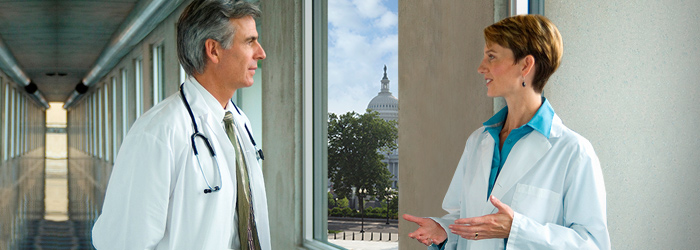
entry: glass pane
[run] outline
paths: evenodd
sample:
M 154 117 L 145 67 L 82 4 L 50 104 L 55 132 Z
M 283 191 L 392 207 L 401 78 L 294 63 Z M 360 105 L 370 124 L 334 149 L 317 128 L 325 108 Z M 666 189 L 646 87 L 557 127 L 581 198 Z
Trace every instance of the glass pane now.
M 103 97 L 103 88 L 95 92 L 96 98 L 96 115 L 95 119 L 96 119 L 97 132 L 95 137 L 97 146 L 97 154 L 98 158 L 103 159 L 103 141 L 104 143 L 103 136 L 103 101 L 102 103 Z
M 398 249 L 397 193 L 398 159 L 397 141 L 398 127 L 398 0 L 368 1 L 328 0 L 328 45 L 328 92 L 327 96 L 328 122 L 327 154 L 328 180 L 327 196 L 328 200 L 328 242 L 350 249 Z
M 122 118 L 121 116 L 122 122 L 122 137 L 125 137 L 127 133 L 128 129 L 130 116 L 128 115 L 130 114 L 129 109 L 129 102 L 128 95 L 129 97 L 127 71 L 126 69 L 122 69 L 121 72 L 121 81 L 122 93 L 121 97 L 122 107 Z
M 180 64 L 179 71 L 179 75 L 180 83 L 183 83 L 185 80 L 187 76 L 185 71 L 183 67 Z
M 164 95 L 163 92 L 163 64 L 164 66 L 163 59 L 163 45 L 153 46 L 152 54 L 153 72 L 153 104 L 154 106 L 161 101 Z
M 111 87 L 111 97 L 110 95 L 111 103 L 111 109 L 110 116 L 112 126 L 111 131 L 111 137 L 112 145 L 111 158 L 114 163 L 117 154 L 118 146 L 119 125 L 118 120 L 123 119 L 122 112 L 118 108 L 118 86 L 116 77 L 113 77 Z
M 111 141 L 112 143 L 111 134 L 112 129 L 111 125 L 112 115 L 110 103 L 110 87 L 114 85 L 104 85 L 103 90 L 104 113 L 102 118 L 104 121 L 104 136 L 105 158 L 106 162 L 111 160 L 110 153 L 111 155 Z M 112 78 L 112 82 L 114 82 L 114 78 Z
M 0 99 L 0 113 L 0 166 L 6 159 L 6 155 L 5 151 L 6 147 L 7 147 L 5 142 L 6 134 L 5 130 L 6 124 L 5 126 L 6 121 L 5 116 L 5 103 L 7 98 L 5 96 L 5 84 L 2 77 L 0 77 Z
M 142 108 L 142 63 L 141 59 L 136 59 L 134 63 L 135 81 L 135 100 L 136 114 L 136 118 L 140 117 L 141 114 L 143 109 Z
M 516 11 L 515 15 L 526 14 L 530 13 L 529 12 L 529 0 L 515 0 L 516 10 Z

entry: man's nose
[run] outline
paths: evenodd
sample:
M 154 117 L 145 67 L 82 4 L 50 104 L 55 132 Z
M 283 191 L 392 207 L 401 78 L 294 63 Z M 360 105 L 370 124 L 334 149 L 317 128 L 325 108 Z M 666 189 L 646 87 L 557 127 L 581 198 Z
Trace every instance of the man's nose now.
M 260 60 L 264 59 L 266 58 L 266 54 L 264 50 L 260 44 L 258 42 L 258 47 L 259 47 L 255 56 L 255 59 Z

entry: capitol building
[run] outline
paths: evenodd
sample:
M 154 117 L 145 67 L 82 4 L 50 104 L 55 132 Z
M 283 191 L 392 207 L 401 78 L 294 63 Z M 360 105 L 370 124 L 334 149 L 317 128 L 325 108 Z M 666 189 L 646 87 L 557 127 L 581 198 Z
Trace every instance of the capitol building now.
M 390 81 L 387 76 L 386 72 L 387 68 L 385 64 L 384 69 L 384 75 L 381 81 L 381 89 L 377 96 L 373 97 L 366 108 L 379 113 L 379 117 L 387 121 L 398 121 L 398 100 L 390 91 Z M 387 163 L 387 167 L 391 174 L 393 175 L 391 179 L 392 183 L 392 188 L 397 189 L 399 170 L 398 153 L 398 149 L 393 149 L 381 162 Z

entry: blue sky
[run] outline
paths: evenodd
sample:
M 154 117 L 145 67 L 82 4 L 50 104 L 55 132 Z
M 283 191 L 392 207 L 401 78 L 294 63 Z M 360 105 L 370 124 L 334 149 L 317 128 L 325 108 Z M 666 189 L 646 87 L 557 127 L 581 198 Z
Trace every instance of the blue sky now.
M 387 65 L 387 76 L 391 80 L 390 89 L 394 96 L 398 97 L 398 0 L 328 0 L 328 111 L 337 114 L 342 114 L 351 111 L 364 113 L 368 103 L 380 90 L 380 81 L 383 76 L 383 66 Z

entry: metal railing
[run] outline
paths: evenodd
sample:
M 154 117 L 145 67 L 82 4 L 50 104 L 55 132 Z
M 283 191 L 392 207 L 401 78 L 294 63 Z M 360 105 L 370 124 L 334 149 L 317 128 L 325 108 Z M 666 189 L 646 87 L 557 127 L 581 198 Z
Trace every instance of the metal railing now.
M 364 233 L 360 232 L 350 231 L 342 231 L 344 232 L 332 233 L 328 233 L 328 239 L 341 240 L 345 240 L 376 241 L 398 241 L 398 233 L 384 232 L 373 232 L 365 231 Z

